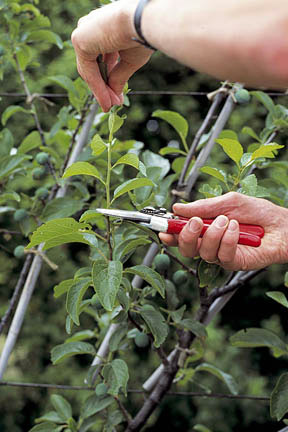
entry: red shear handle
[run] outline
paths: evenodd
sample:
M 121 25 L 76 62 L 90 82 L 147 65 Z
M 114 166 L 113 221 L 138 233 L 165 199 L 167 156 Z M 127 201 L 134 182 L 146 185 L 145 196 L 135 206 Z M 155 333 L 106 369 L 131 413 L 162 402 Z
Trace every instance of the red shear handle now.
M 238 244 L 255 247 L 259 247 L 261 244 L 261 238 L 264 234 L 264 231 L 262 227 L 254 225 L 239 224 L 240 228 L 240 232 L 239 237 Z M 180 218 L 182 219 L 168 219 L 168 227 L 166 232 L 170 234 L 179 234 L 183 228 L 187 223 L 188 219 Z M 200 237 L 202 237 L 210 225 L 214 221 L 211 219 L 205 219 L 203 228 Z M 255 236 L 254 232 L 259 232 L 259 234 Z M 255 227 L 257 229 L 253 231 Z M 245 229 L 244 231 L 243 226 Z

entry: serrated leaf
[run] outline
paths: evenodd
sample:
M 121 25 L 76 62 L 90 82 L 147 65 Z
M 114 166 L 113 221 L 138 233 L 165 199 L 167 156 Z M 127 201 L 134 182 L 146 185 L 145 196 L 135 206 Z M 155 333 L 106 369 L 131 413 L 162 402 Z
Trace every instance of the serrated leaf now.
M 63 418 L 59 416 L 59 414 L 55 411 L 50 411 L 42 416 L 36 419 L 35 418 L 35 423 L 50 422 L 56 423 L 60 424 L 63 423 Z
M 154 168 L 154 167 L 158 170 L 154 171 L 157 173 L 157 180 L 160 180 L 164 178 L 168 173 L 170 169 L 170 165 L 169 161 L 158 154 L 154 153 L 149 150 L 145 150 L 142 154 L 142 158 L 148 172 L 149 167 L 150 168 Z
M 93 138 L 90 145 L 92 150 L 92 155 L 94 156 L 98 156 L 102 154 L 107 148 L 106 144 L 100 136 L 101 135 L 96 134 Z
M 51 43 L 57 45 L 59 49 L 63 49 L 63 44 L 62 40 L 59 35 L 49 30 L 37 30 L 29 33 L 27 37 L 26 41 L 35 42 L 41 41 Z
M 33 131 L 29 134 L 28 134 L 22 142 L 17 151 L 17 154 L 23 154 L 27 153 L 31 150 L 36 148 L 40 148 L 41 144 L 41 139 L 40 135 L 38 131 Z
M 259 148 L 252 153 L 252 159 L 255 160 L 255 159 L 264 157 L 265 158 L 274 158 L 275 156 L 273 153 L 274 150 L 276 150 L 280 149 L 284 147 L 283 145 L 279 145 L 275 143 L 271 143 L 269 144 L 260 146 Z
M 58 285 L 54 286 L 54 297 L 57 298 L 61 296 L 62 295 L 67 292 L 72 285 L 74 281 L 74 279 L 67 279 L 69 280 L 65 280 L 59 283 Z
M 128 326 L 126 322 L 118 326 L 118 328 L 113 333 L 109 340 L 109 350 L 112 352 L 114 352 L 118 350 L 119 346 L 120 343 L 123 338 L 127 336 L 128 328 Z
M 71 218 L 62 218 L 50 221 L 44 224 L 37 229 L 32 235 L 31 240 L 27 247 L 28 249 L 41 243 L 45 243 L 44 250 L 60 245 L 73 242 L 78 242 L 88 244 L 88 243 L 83 237 L 83 233 L 87 227 L 87 224 L 83 224 L 78 222 Z
M 206 262 L 202 259 L 198 267 L 198 275 L 200 282 L 200 287 L 210 286 L 217 277 L 220 271 L 220 267 L 218 265 L 214 264 L 210 264 Z
M 279 303 L 283 306 L 287 308 L 288 308 L 288 302 L 286 297 L 284 294 L 284 293 L 277 291 L 269 291 L 271 292 L 266 292 L 266 295 L 272 299 Z
M 173 147 L 168 147 L 168 146 L 160 149 L 159 153 L 164 156 L 164 155 L 171 154 L 181 154 L 185 156 L 188 154 L 184 151 L 180 149 Z
M 100 259 L 94 262 L 92 270 L 92 278 L 95 291 L 96 292 L 101 303 L 105 310 L 112 311 L 115 303 L 117 293 L 121 284 L 123 267 L 121 261 L 110 261 L 107 263 L 104 259 Z
M 137 169 L 139 169 L 139 159 L 137 155 L 133 153 L 127 153 L 127 154 L 119 158 L 112 168 L 116 167 L 117 165 L 124 164 L 132 166 Z
M 266 347 L 271 349 L 275 357 L 279 357 L 288 353 L 287 345 L 279 338 L 276 334 L 269 330 L 258 328 L 249 328 L 240 331 L 233 335 L 230 339 L 231 344 L 234 346 L 246 348 L 257 347 Z
M 183 316 L 186 309 L 186 305 L 183 305 L 182 307 L 177 310 L 173 311 L 170 311 L 171 317 L 176 324 L 180 323 L 180 320 L 181 322 Z
M 66 343 L 55 346 L 51 351 L 51 360 L 53 364 L 57 364 L 70 357 L 76 355 L 82 354 L 86 354 L 95 355 L 96 353 L 95 348 L 90 344 L 86 342 L 68 342 L 70 343 Z
M 65 398 L 60 395 L 53 394 L 50 399 L 52 404 L 54 408 L 62 419 L 66 422 L 72 415 L 72 409 L 70 404 Z
M 42 423 L 35 426 L 31 429 L 30 428 L 29 432 L 55 432 L 57 427 L 58 426 L 54 423 L 50 422 L 44 422 L 46 423 Z
M 242 181 L 241 179 L 241 193 L 243 193 L 252 196 L 256 196 L 257 192 L 257 188 L 258 184 L 255 174 L 251 174 L 243 179 Z
M 169 332 L 169 328 L 164 319 L 164 318 L 160 312 L 156 310 L 153 306 L 149 305 L 144 305 L 140 310 L 140 314 L 143 319 L 147 325 L 152 334 L 154 338 L 154 345 L 158 348 L 165 340 Z
M 130 255 L 139 247 L 144 245 L 151 244 L 151 241 L 144 237 L 138 237 L 140 238 L 125 241 L 121 243 L 117 246 L 116 247 L 113 252 L 113 258 L 119 260 L 123 263 L 129 259 Z
M 163 278 L 155 271 L 149 267 L 148 267 L 144 265 L 139 265 L 132 267 L 124 269 L 126 273 L 131 273 L 139 276 L 143 279 L 150 285 L 164 298 L 165 298 L 165 282 Z
M 85 330 L 77 332 L 70 337 L 65 340 L 65 343 L 81 341 L 89 339 L 95 338 L 95 333 L 91 330 Z
M 112 135 L 118 131 L 122 126 L 126 117 L 127 116 L 123 116 L 121 117 L 115 113 L 111 112 L 108 119 L 108 124 L 109 130 Z
M 69 197 L 63 197 L 61 198 L 54 198 L 52 201 L 48 202 L 44 208 L 40 217 L 43 222 L 48 222 L 54 219 L 59 218 L 67 218 L 73 215 L 84 207 L 84 202 L 78 199 L 73 199 Z
M 271 417 L 275 417 L 279 422 L 288 411 L 288 373 L 284 373 L 279 378 L 275 387 L 272 392 L 270 402 L 270 409 Z
M 207 337 L 207 332 L 203 324 L 202 324 L 198 321 L 191 319 L 187 318 L 180 321 L 179 324 L 185 329 L 187 329 L 192 332 L 192 333 L 198 337 L 205 338 Z
M 15 192 L 8 192 L 1 194 L 0 198 L 0 202 L 1 204 L 8 201 L 12 200 L 18 202 L 20 202 L 21 198 L 19 194 Z
M 129 378 L 129 371 L 126 363 L 121 359 L 115 359 L 110 363 L 105 365 L 103 369 L 102 368 L 102 373 L 109 387 L 108 393 L 114 396 L 118 396 L 121 389 L 127 397 L 127 385 Z
M 69 289 L 67 294 L 66 303 L 66 309 L 71 318 L 76 325 L 80 325 L 79 319 L 81 303 L 84 296 L 91 283 L 91 278 L 87 277 L 89 278 L 77 279 L 75 280 L 72 285 Z
M 273 101 L 271 97 L 266 93 L 261 91 L 253 91 L 249 93 L 251 94 L 257 98 L 265 107 L 267 110 L 273 114 L 275 106 Z
M 122 184 L 116 188 L 114 192 L 114 196 L 112 202 L 119 197 L 127 192 L 141 187 L 148 186 L 154 186 L 154 184 L 150 179 L 146 178 L 137 178 L 126 181 Z
M 96 178 L 102 182 L 104 184 L 105 184 L 101 176 L 96 167 L 87 162 L 76 162 L 67 168 L 63 175 L 63 178 L 67 178 L 76 175 L 87 175 L 92 176 Z
M 220 185 L 216 185 L 215 187 L 211 187 L 209 184 L 205 184 L 200 187 L 199 192 L 201 192 L 206 198 L 210 198 L 223 195 L 222 194 L 222 189 Z
M 216 168 L 215 168 L 208 166 L 204 166 L 199 170 L 202 172 L 210 175 L 216 178 L 225 183 L 226 181 L 226 175 L 223 171 Z
M 239 141 L 232 139 L 226 138 L 224 139 L 216 139 L 216 141 L 223 149 L 226 154 L 227 154 L 238 166 L 240 161 L 243 154 L 243 148 Z
M 31 111 L 24 108 L 20 106 L 16 105 L 10 105 L 10 106 L 6 108 L 2 115 L 1 119 L 3 126 L 5 126 L 10 117 L 17 113 L 21 112 L 27 114 L 31 114 Z
M 82 409 L 81 414 L 81 418 L 85 419 L 105 409 L 109 406 L 114 402 L 114 398 L 110 396 L 99 397 L 95 394 L 87 398 Z
M 261 143 L 261 139 L 259 137 L 251 127 L 248 127 L 246 126 L 242 128 L 241 132 L 245 134 L 247 134 L 253 138 L 257 141 Z
M 227 385 L 228 388 L 233 395 L 237 395 L 238 393 L 238 386 L 234 379 L 231 375 L 224 372 L 218 368 L 213 365 L 206 363 L 202 363 L 196 367 L 195 372 L 204 371 L 211 373 Z
M 188 127 L 189 129 L 188 123 L 185 118 L 178 113 L 173 111 L 163 110 L 157 110 L 153 112 L 152 117 L 154 117 L 162 119 L 169 123 L 176 131 L 179 135 L 180 136 L 182 141 L 185 141 L 188 133 Z
M 11 175 L 12 173 L 20 168 L 24 168 L 23 166 L 21 167 L 21 164 L 25 161 L 30 159 L 30 157 L 25 155 L 14 155 L 12 156 L 6 156 L 2 158 L 1 157 L 0 166 L 0 180 Z

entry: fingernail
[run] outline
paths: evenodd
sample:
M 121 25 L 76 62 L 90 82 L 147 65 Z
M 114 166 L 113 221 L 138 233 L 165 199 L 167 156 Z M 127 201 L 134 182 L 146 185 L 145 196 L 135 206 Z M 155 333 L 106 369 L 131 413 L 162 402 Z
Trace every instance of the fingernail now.
M 217 228 L 223 228 L 228 225 L 228 218 L 226 216 L 222 215 L 218 217 L 217 218 L 215 224 Z
M 194 233 L 198 232 L 202 227 L 202 223 L 201 219 L 197 218 L 192 218 L 189 222 L 189 230 Z
M 238 222 L 235 220 L 231 220 L 229 224 L 228 229 L 230 231 L 236 231 L 238 228 Z

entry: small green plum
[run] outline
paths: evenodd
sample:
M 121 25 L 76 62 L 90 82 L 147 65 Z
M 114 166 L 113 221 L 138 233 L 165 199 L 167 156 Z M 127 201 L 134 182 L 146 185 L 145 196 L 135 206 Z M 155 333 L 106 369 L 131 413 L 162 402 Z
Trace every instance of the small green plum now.
M 177 285 L 183 285 L 187 280 L 187 272 L 183 270 L 177 270 L 173 275 L 172 279 L 176 286 Z
M 37 163 L 41 165 L 45 165 L 48 162 L 49 158 L 49 154 L 45 152 L 41 152 L 36 155 L 36 159 Z
M 170 266 L 171 261 L 169 256 L 165 254 L 157 254 L 154 259 L 154 263 L 157 271 L 162 272 L 168 270 Z
M 24 209 L 20 209 L 16 210 L 13 217 L 16 222 L 20 222 L 24 220 L 24 219 L 28 217 L 28 212 Z

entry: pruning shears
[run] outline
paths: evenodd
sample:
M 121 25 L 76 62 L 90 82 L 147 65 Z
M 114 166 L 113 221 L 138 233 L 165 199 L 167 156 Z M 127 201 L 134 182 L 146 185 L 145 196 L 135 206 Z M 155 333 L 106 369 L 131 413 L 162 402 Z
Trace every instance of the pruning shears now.
M 134 222 L 147 227 L 155 231 L 171 234 L 179 234 L 190 218 L 181 217 L 169 212 L 164 208 L 155 208 L 150 206 L 144 208 L 140 211 L 131 211 L 116 209 L 111 209 L 97 208 L 96 212 L 100 213 L 106 216 L 116 217 L 125 220 Z M 240 231 L 238 244 L 255 247 L 259 247 L 261 244 L 261 239 L 264 235 L 264 228 L 258 225 L 245 224 L 239 223 Z M 210 225 L 213 221 L 213 219 L 203 219 L 204 225 L 200 236 L 202 237 Z

